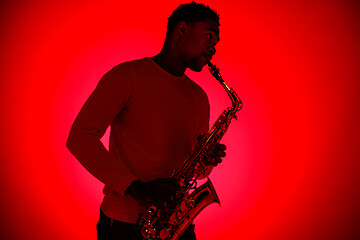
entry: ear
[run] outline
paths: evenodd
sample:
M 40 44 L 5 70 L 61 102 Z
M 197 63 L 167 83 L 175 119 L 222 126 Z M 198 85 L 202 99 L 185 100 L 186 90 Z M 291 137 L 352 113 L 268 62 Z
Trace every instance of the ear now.
M 186 23 L 185 21 L 180 21 L 177 25 L 177 31 L 180 37 L 181 35 L 181 37 L 184 36 L 188 31 L 189 27 Z

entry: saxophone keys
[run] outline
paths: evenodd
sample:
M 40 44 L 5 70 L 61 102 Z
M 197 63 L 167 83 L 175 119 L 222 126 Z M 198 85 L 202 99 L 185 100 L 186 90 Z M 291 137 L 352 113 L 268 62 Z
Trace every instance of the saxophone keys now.
M 164 240 L 168 238 L 170 234 L 171 230 L 170 228 L 164 228 L 160 231 L 159 235 L 160 239 L 163 239 Z
M 146 239 L 155 239 L 156 237 L 156 229 L 152 228 L 145 228 L 147 229 L 143 229 L 142 234 Z

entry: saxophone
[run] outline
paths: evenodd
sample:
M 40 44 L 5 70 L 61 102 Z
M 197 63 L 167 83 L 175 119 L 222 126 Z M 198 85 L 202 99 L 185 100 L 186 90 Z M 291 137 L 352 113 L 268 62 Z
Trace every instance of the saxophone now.
M 194 219 L 204 208 L 213 203 L 221 204 L 209 177 L 203 185 L 197 187 L 197 181 L 201 175 L 204 175 L 209 164 L 208 160 L 209 158 L 208 153 L 214 143 L 219 143 L 229 126 L 233 118 L 237 119 L 235 114 L 242 108 L 242 103 L 236 92 L 225 83 L 217 67 L 208 61 L 209 70 L 212 75 L 216 78 L 226 91 L 232 102 L 232 106 L 227 108 L 219 117 L 207 133 L 203 136 L 194 149 L 187 158 L 181 168 L 174 171 L 171 177 L 178 183 L 178 190 L 170 203 L 159 206 L 155 204 L 151 204 L 144 213 L 140 214 L 137 223 L 141 230 L 144 239 L 177 240 Z

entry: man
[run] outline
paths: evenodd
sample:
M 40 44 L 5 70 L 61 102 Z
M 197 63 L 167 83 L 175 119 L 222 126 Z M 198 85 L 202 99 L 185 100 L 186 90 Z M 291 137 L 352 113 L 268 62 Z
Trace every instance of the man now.
M 176 190 L 176 185 L 170 177 L 174 169 L 179 168 L 196 144 L 199 136 L 205 134 L 209 127 L 209 103 L 204 91 L 184 74 L 187 68 L 199 72 L 215 53 L 215 46 L 219 40 L 219 16 L 207 6 L 193 2 L 178 7 L 169 18 L 165 43 L 160 53 L 153 57 L 122 63 L 105 74 L 83 107 L 72 126 L 67 143 L 67 147 L 88 171 L 105 184 L 103 201 L 101 205 L 100 219 L 97 225 L 98 239 L 106 240 L 113 239 L 143 239 L 135 225 L 139 214 L 145 210 L 146 202 L 150 200 L 156 202 L 169 201 Z M 221 162 L 221 157 L 225 156 L 225 145 L 217 144 L 213 148 L 209 169 Z M 109 152 L 105 149 L 100 140 L 109 125 L 111 125 Z M 192 224 L 179 239 L 195 239 L 194 227 Z

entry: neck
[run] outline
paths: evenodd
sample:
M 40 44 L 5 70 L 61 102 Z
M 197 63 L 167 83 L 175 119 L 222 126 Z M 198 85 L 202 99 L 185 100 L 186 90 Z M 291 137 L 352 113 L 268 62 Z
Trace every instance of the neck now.
M 180 57 L 174 51 L 170 51 L 169 52 L 169 48 L 164 47 L 160 53 L 152 58 L 159 66 L 169 73 L 175 76 L 181 76 L 185 73 L 186 68 Z M 170 49 L 174 49 L 175 48 L 170 48 Z

